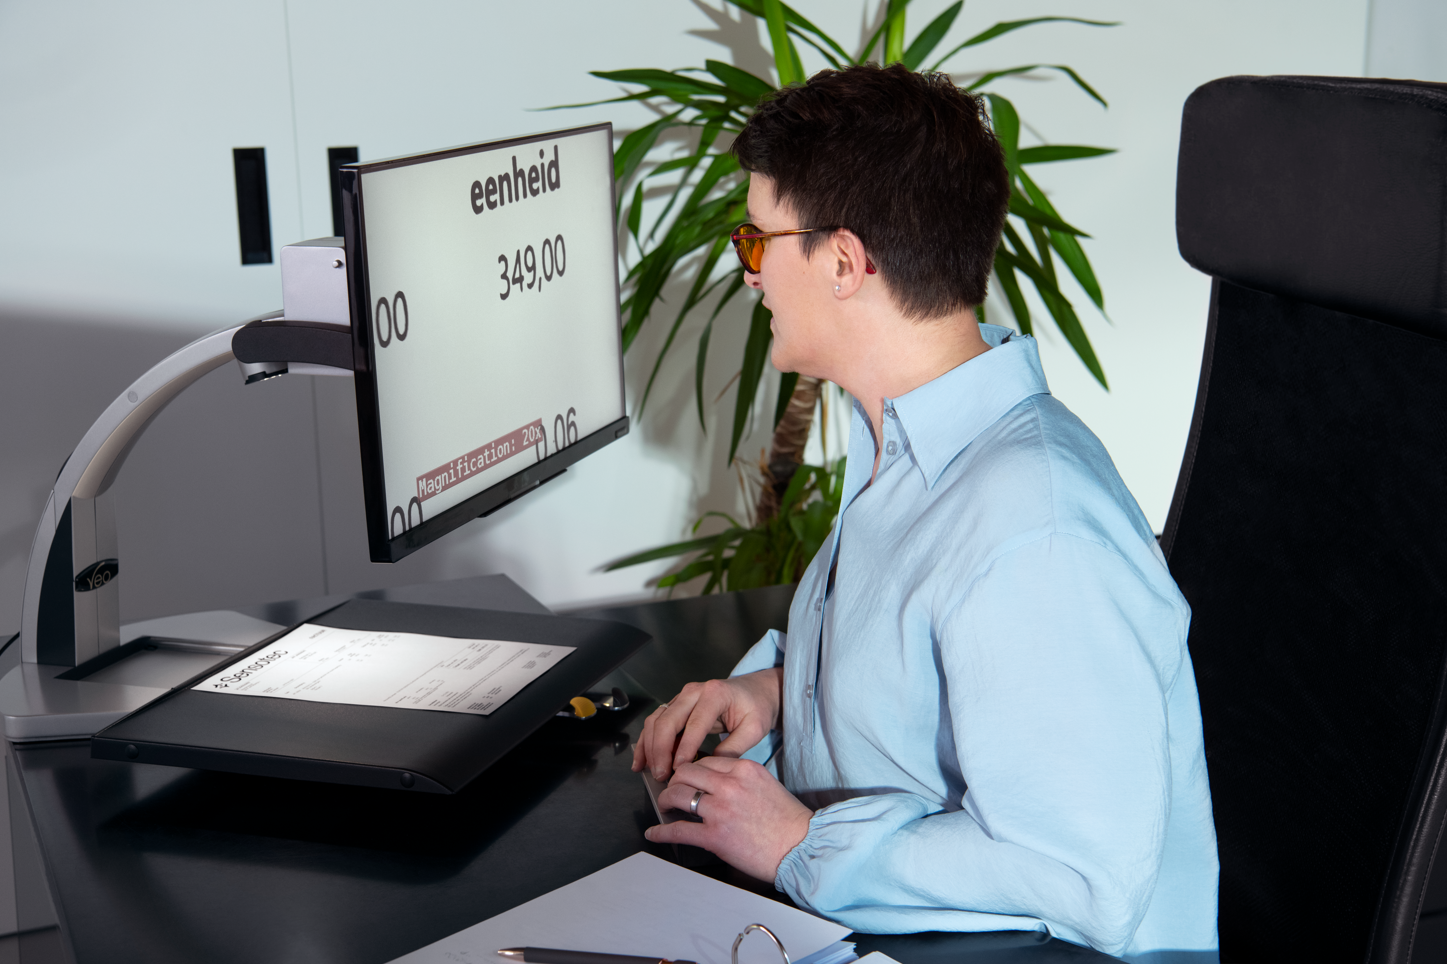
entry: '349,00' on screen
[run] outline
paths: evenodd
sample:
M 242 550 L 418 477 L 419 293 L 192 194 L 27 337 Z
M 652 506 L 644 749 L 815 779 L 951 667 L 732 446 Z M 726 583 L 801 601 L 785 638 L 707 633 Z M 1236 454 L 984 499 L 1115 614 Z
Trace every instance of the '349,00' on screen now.
M 541 294 L 544 283 L 560 278 L 566 273 L 566 254 L 564 238 L 559 234 L 551 239 L 544 239 L 539 250 L 530 245 L 517 250 L 511 262 L 504 253 L 497 258 L 502 267 L 500 278 L 505 284 L 498 296 L 503 301 L 518 290 L 533 290 Z

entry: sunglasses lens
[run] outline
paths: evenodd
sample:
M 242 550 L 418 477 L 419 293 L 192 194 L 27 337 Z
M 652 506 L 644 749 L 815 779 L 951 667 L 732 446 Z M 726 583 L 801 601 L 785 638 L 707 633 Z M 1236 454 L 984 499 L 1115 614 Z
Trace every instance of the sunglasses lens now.
M 758 273 L 761 269 L 761 265 L 764 243 L 762 239 L 747 239 L 742 242 L 741 251 L 745 264 L 752 273 Z
M 751 273 L 756 273 L 760 272 L 763 249 L 763 239 L 742 237 L 740 235 L 754 234 L 759 233 L 759 229 L 751 223 L 744 223 L 737 228 L 731 237 L 741 262 L 747 271 Z

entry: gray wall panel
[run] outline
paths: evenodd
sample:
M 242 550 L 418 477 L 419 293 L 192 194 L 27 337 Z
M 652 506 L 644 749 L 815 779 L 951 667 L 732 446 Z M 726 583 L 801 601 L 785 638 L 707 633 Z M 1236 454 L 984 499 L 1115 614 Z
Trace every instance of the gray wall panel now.
M 39 515 L 62 463 L 98 415 L 126 386 L 164 355 L 184 345 L 192 337 L 173 328 L 150 329 L 132 320 L 89 319 L 57 314 L 10 312 L 0 314 L 0 446 L 0 632 L 7 636 L 19 629 L 21 600 L 27 562 Z
M 246 386 L 236 364 L 227 364 L 197 381 L 160 414 L 135 447 L 114 487 L 121 566 L 121 613 L 123 622 L 182 612 L 223 608 L 323 593 L 320 506 L 312 396 L 308 378 L 286 376 Z

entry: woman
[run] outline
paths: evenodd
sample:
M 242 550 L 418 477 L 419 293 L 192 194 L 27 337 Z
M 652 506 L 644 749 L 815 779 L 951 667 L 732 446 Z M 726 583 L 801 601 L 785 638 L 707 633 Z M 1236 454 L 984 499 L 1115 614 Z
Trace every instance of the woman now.
M 727 679 L 691 684 L 647 719 L 633 765 L 670 782 L 659 803 L 697 813 L 702 822 L 652 827 L 648 839 L 704 846 L 743 871 L 773 882 L 799 904 L 863 932 L 1036 929 L 1127 957 L 1179 951 L 1192 960 L 1215 959 L 1217 862 L 1197 696 L 1186 640 L 1189 615 L 1146 522 L 1097 438 L 1049 394 L 1033 340 L 977 321 L 1009 197 L 1006 167 L 978 101 L 941 75 L 919 75 L 897 66 L 827 71 L 762 103 L 732 148 L 751 178 L 748 223 L 733 235 L 749 279 L 772 311 L 774 366 L 835 381 L 856 399 L 842 507 L 831 545 L 817 554 L 796 590 L 787 633 L 768 633 Z M 728 732 L 713 757 L 693 760 L 705 734 Z

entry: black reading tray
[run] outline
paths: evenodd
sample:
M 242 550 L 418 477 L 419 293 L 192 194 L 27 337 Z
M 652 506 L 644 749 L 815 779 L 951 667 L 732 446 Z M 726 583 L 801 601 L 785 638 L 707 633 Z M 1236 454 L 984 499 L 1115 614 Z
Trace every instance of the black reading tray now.
M 95 734 L 90 747 L 93 758 L 447 794 L 457 792 L 602 677 L 618 667 L 652 637 L 640 630 L 617 622 L 520 613 L 354 599 L 307 622 L 335 628 L 530 642 L 575 647 L 571 653 L 488 716 L 433 710 L 341 704 L 196 691 L 190 687 L 280 637 L 276 635 L 215 666 Z

